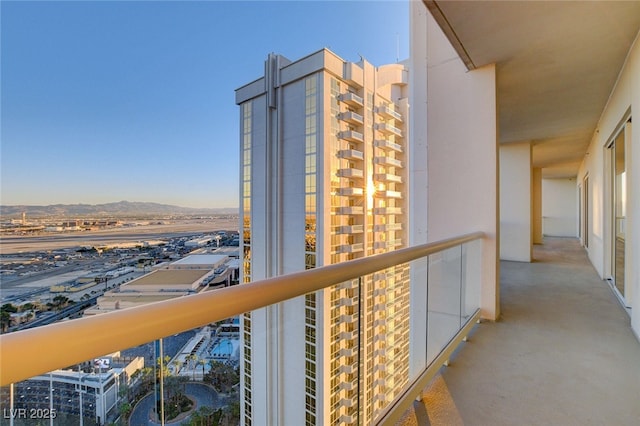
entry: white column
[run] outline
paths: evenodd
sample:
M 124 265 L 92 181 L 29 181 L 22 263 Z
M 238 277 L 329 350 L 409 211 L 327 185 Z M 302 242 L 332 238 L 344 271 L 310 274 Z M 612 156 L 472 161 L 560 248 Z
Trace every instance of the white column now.
M 427 200 L 428 240 L 433 241 L 475 231 L 483 231 L 487 235 L 483 241 L 481 314 L 483 318 L 494 320 L 499 316 L 499 290 L 497 249 L 498 245 L 498 173 L 496 76 L 494 65 L 468 70 L 432 17 L 427 16 L 427 90 L 428 96 L 426 105 L 427 139 Z
M 531 190 L 532 186 L 531 175 L 531 147 L 529 143 L 519 143 L 517 144 L 505 144 L 500 147 L 500 258 L 504 260 L 530 262 L 532 257 L 532 223 Z

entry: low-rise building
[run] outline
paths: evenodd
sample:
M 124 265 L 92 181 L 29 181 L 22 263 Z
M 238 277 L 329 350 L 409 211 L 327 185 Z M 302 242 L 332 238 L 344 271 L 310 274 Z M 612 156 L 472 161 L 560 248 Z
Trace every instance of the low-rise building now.
M 1 397 L 2 405 L 13 413 L 17 413 L 21 410 L 46 413 L 52 417 L 57 418 L 54 422 L 60 424 L 74 422 L 81 417 L 86 421 L 91 420 L 97 424 L 104 424 L 115 419 L 119 415 L 118 408 L 120 402 L 124 396 L 118 392 L 121 386 L 132 384 L 132 375 L 144 367 L 144 358 L 138 357 L 127 359 L 121 358 L 118 352 L 94 361 L 94 367 L 89 368 L 90 372 L 69 370 L 58 370 L 20 382 L 14 385 L 12 402 L 8 389 L 3 388 Z

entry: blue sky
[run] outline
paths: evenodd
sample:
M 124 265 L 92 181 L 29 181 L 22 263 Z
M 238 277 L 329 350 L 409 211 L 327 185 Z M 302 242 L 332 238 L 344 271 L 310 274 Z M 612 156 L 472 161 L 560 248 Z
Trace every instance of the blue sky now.
M 0 2 L 1 24 L 1 97 L 0 202 L 4 205 L 29 205 L 85 203 L 92 204 L 120 201 L 148 201 L 191 207 L 236 207 L 238 203 L 238 108 L 234 102 L 234 89 L 262 76 L 264 59 L 271 51 L 295 60 L 326 46 L 346 60 L 359 61 L 359 54 L 375 65 L 395 62 L 398 56 L 402 60 L 408 56 L 408 3 L 403 1 L 190 2 L 122 1 L 55 2 L 4 2 Z

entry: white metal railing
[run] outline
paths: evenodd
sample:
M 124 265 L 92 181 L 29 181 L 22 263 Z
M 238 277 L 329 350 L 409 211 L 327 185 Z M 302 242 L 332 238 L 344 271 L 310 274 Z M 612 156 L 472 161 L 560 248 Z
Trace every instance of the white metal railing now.
M 347 92 L 342 94 L 340 94 L 338 99 L 342 102 L 344 102 L 354 106 L 357 106 L 362 107 L 363 105 L 363 98 L 351 92 Z

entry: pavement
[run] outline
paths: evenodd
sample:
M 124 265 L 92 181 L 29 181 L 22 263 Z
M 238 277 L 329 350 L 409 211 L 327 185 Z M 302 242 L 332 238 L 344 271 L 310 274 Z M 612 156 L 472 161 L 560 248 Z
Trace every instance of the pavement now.
M 402 425 L 492 425 L 538 425 L 579 426 L 596 425 L 629 426 L 640 425 L 640 343 L 630 328 L 630 317 L 618 301 L 610 285 L 601 279 L 587 258 L 586 253 L 575 239 L 545 237 L 543 245 L 534 247 L 534 263 L 501 262 L 501 293 L 502 315 L 500 321 L 482 323 L 456 353 L 448 367 L 443 367 L 423 396 L 405 416 Z
M 211 387 L 205 384 L 191 383 L 186 384 L 186 395 L 192 398 L 196 403 L 192 411 L 197 409 L 202 406 L 209 406 L 215 410 L 224 406 L 228 403 L 226 397 L 220 395 Z M 151 393 L 141 400 L 134 408 L 131 414 L 129 421 L 129 426 L 161 426 L 153 421 L 153 415 L 152 411 L 154 403 L 154 395 Z M 187 420 L 190 416 L 181 416 L 172 422 L 165 422 L 165 424 L 179 424 Z

